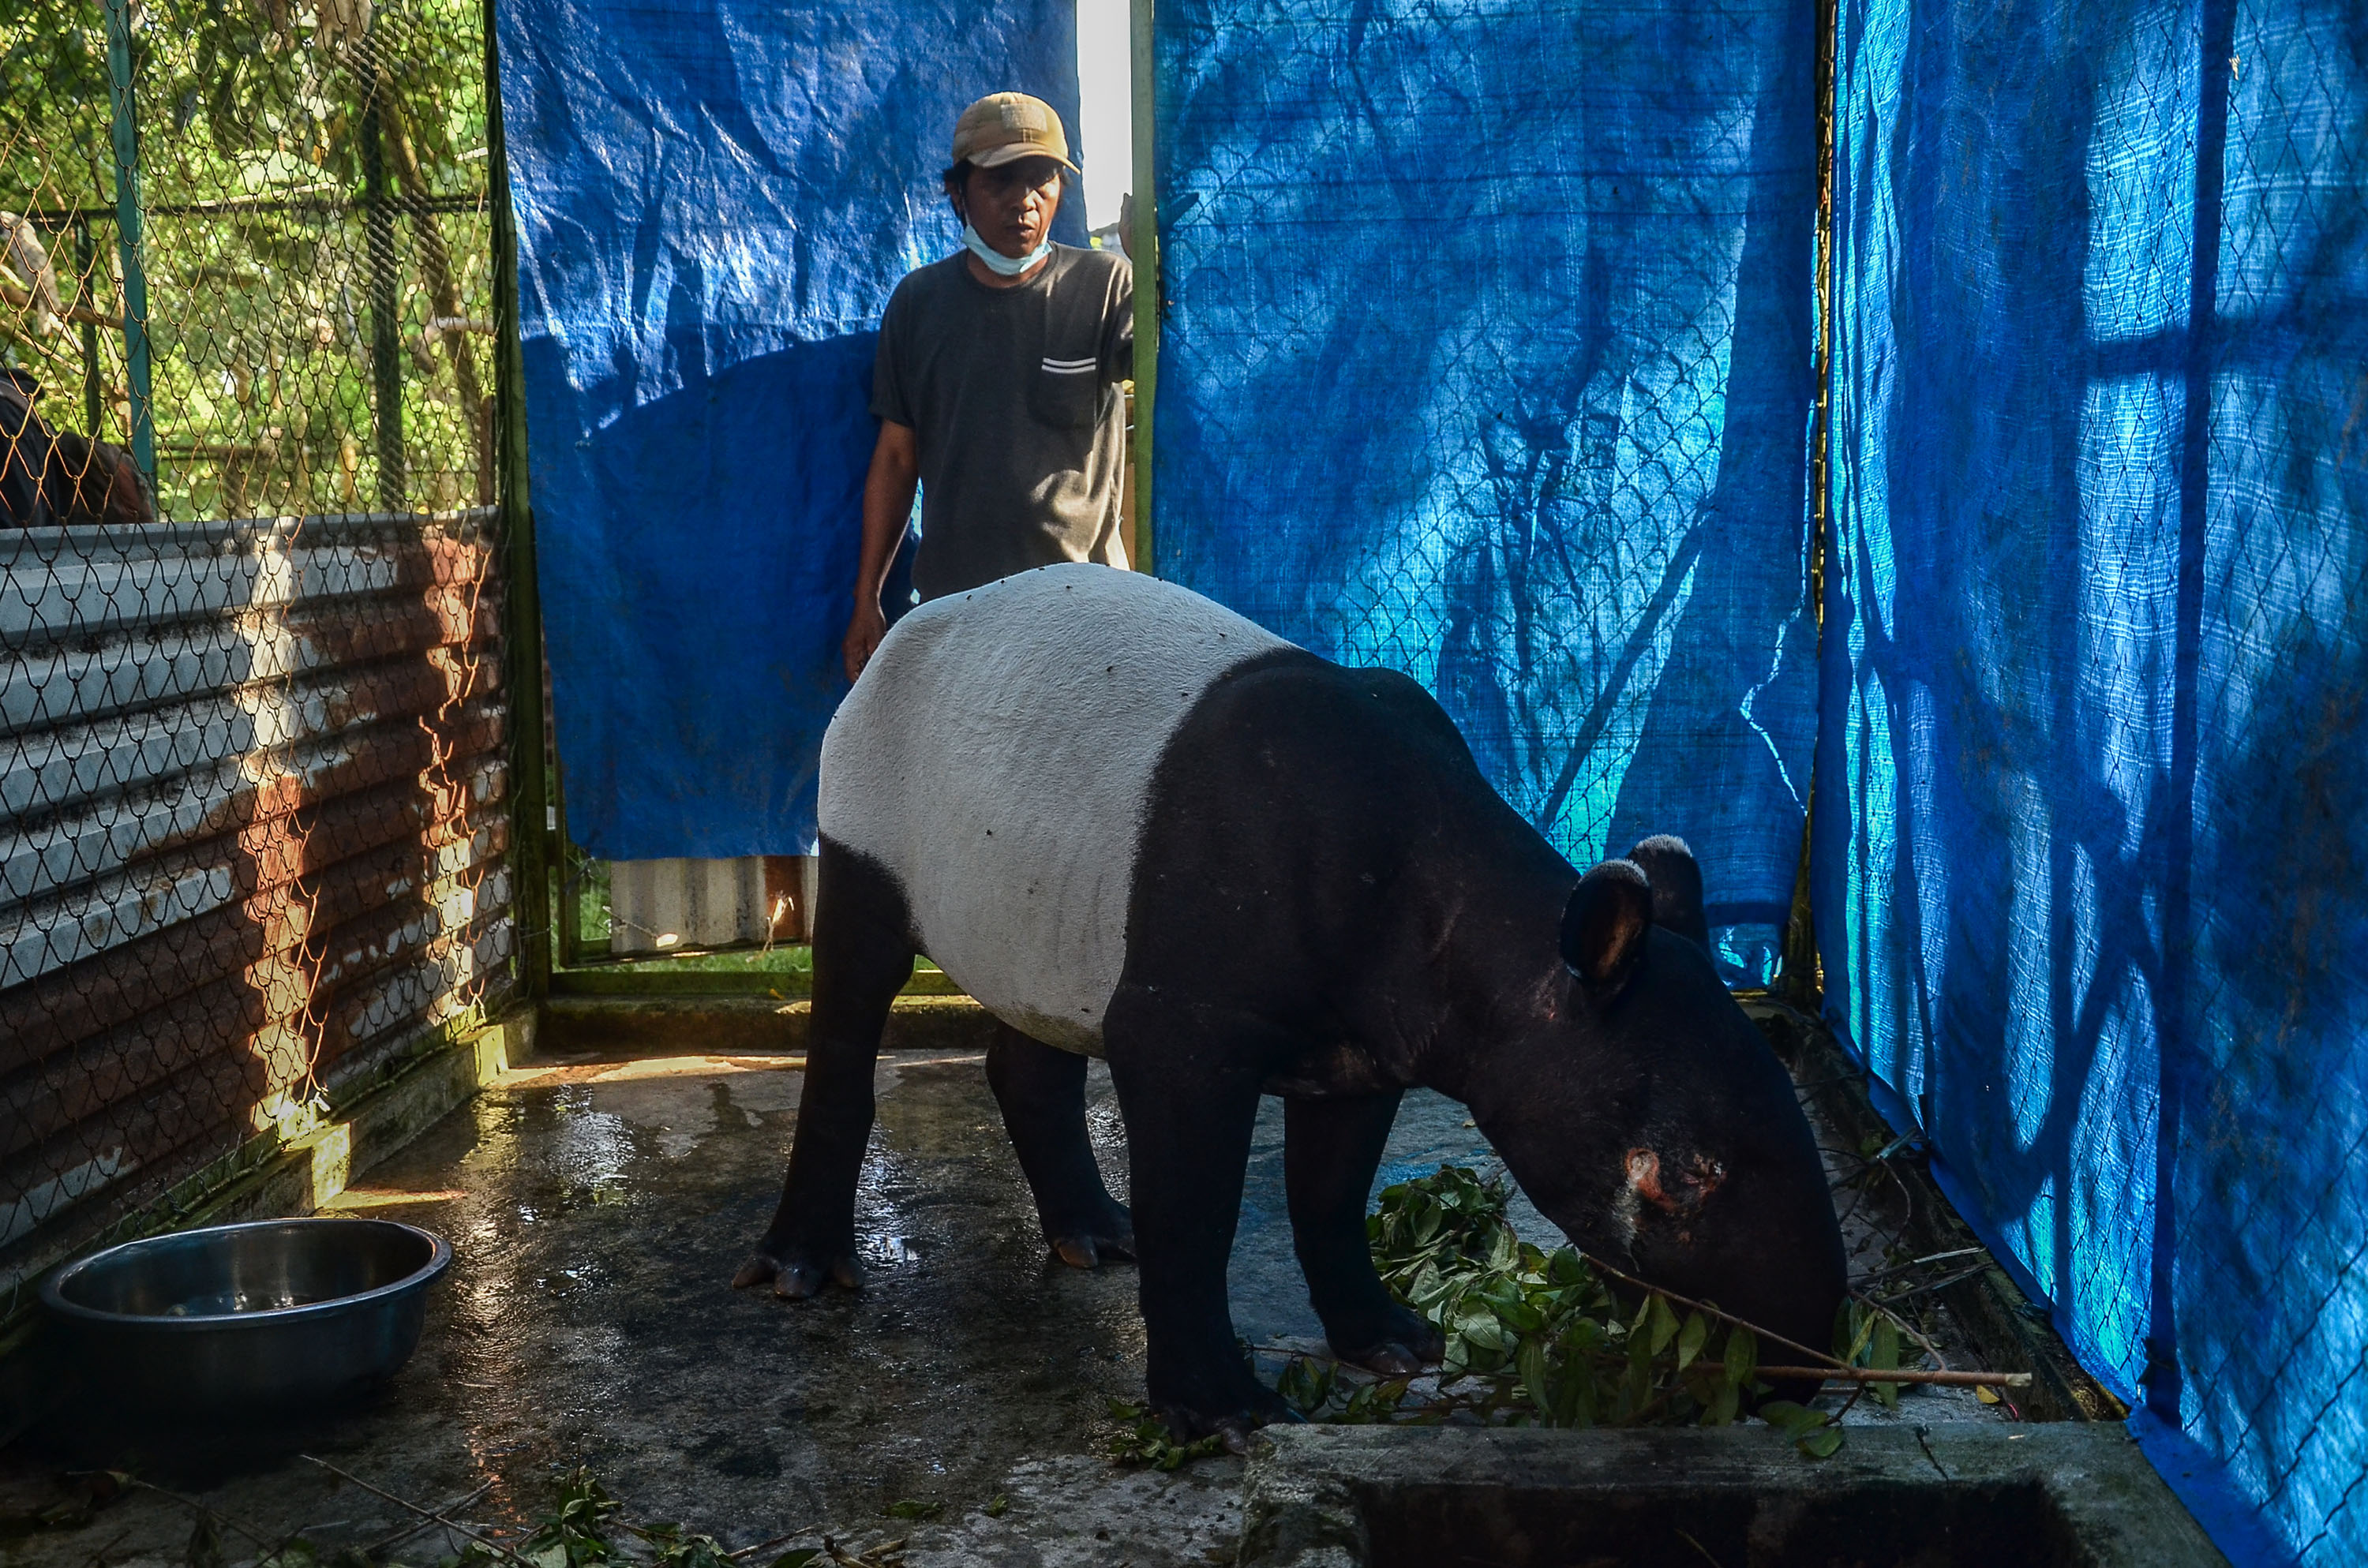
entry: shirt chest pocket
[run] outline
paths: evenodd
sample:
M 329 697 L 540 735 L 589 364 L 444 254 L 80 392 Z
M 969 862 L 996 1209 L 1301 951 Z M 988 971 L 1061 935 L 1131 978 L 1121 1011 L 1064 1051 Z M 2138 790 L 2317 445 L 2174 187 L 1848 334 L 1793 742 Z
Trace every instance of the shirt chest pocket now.
M 1030 411 L 1036 420 L 1050 428 L 1075 431 L 1093 428 L 1099 420 L 1104 389 L 1098 357 L 1087 347 L 1072 347 L 1068 348 L 1049 348 L 1030 372 Z

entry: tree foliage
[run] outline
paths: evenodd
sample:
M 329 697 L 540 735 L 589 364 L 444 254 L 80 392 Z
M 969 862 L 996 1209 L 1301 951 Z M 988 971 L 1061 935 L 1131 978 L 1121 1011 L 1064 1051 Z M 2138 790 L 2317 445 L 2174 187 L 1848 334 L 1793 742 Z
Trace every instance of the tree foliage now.
M 491 271 L 482 8 L 474 0 L 160 0 L 133 9 L 132 52 L 161 506 L 172 517 L 374 509 L 383 494 L 376 356 L 390 335 L 405 470 L 400 498 L 410 507 L 473 504 L 489 484 Z M 47 254 L 70 319 L 50 331 L 24 306 L 23 267 L 0 272 L 0 351 L 43 381 L 42 413 L 55 427 L 84 428 L 91 382 L 97 392 L 99 436 L 129 440 L 105 14 L 97 0 L 11 0 L 0 30 L 0 210 L 21 215 Z M 369 199 L 382 199 L 379 265 L 372 267 Z

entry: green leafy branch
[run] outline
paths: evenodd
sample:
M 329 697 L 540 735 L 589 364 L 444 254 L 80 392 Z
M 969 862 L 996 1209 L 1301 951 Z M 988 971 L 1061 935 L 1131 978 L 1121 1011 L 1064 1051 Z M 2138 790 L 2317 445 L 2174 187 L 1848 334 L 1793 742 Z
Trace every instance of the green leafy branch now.
M 1759 1380 L 1759 1335 L 1711 1309 L 1646 1287 L 1630 1305 L 1619 1296 L 1611 1275 L 1567 1245 L 1549 1252 L 1518 1239 L 1506 1214 L 1510 1187 L 1459 1166 L 1443 1166 L 1436 1175 L 1387 1187 L 1368 1221 L 1369 1241 L 1381 1278 L 1397 1299 L 1438 1325 L 1445 1342 L 1437 1393 L 1406 1411 L 1411 1387 L 1403 1380 L 1364 1381 L 1336 1363 L 1315 1364 L 1303 1356 L 1286 1367 L 1279 1392 L 1316 1418 L 1442 1420 L 1463 1411 L 1486 1421 L 1559 1427 L 1730 1424 L 1768 1387 Z
M 1839 1417 L 1765 1396 L 1759 1334 L 1708 1303 L 1694 1302 L 1603 1267 L 1565 1245 L 1549 1252 L 1520 1240 L 1507 1217 L 1509 1185 L 1445 1165 L 1434 1175 L 1386 1187 L 1367 1223 L 1376 1272 L 1395 1298 L 1440 1327 L 1445 1346 L 1434 1378 L 1381 1377 L 1327 1356 L 1288 1351 L 1275 1387 L 1283 1399 L 1308 1419 L 1338 1424 L 1436 1424 L 1454 1420 L 1558 1428 L 1732 1424 L 1751 1406 L 1811 1457 L 1827 1458 L 1842 1444 Z M 1180 1444 L 1149 1411 L 1113 1403 L 1112 1413 L 1127 1425 L 1111 1445 L 1117 1461 L 1171 1469 L 1222 1449 L 1214 1439 Z M 1898 1335 L 1871 1313 L 1862 1328 L 1855 1302 L 1847 1323 L 1852 1355 L 1896 1366 Z M 1819 1360 L 1819 1352 L 1786 1346 Z

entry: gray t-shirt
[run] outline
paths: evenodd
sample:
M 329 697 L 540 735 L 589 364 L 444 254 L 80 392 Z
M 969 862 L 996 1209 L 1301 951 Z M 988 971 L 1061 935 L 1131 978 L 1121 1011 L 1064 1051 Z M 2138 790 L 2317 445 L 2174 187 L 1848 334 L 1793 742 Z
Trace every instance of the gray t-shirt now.
M 882 318 L 871 406 L 875 416 L 911 426 L 917 434 L 922 492 L 922 540 L 914 570 L 914 585 L 924 600 L 959 592 L 1011 574 L 1068 560 L 1123 565 L 1121 494 L 1124 424 L 1119 383 L 1132 375 L 1132 281 L 1129 262 L 1111 253 L 1057 245 L 1041 272 L 1018 288 L 992 290 L 970 275 L 965 252 L 915 270 L 899 282 Z

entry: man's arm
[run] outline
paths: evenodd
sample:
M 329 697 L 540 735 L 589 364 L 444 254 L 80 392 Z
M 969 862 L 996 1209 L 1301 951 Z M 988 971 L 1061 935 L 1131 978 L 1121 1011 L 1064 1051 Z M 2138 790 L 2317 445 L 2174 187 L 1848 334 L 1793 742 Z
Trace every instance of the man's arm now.
M 919 476 L 917 435 L 912 426 L 883 419 L 869 469 L 864 489 L 861 549 L 851 619 L 843 644 L 845 669 L 850 683 L 858 678 L 885 634 L 886 622 L 880 600 L 883 581 L 906 529 Z

